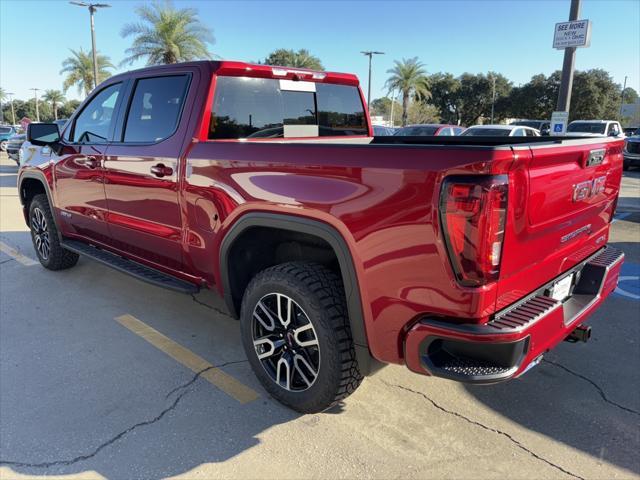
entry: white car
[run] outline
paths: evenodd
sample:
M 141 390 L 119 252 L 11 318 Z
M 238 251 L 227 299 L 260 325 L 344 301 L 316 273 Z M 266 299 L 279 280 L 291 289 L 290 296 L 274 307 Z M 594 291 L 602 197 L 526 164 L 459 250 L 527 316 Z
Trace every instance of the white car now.
M 30 142 L 25 140 L 22 144 L 18 153 L 18 164 L 21 166 L 31 160 L 38 150 L 40 150 L 42 147 L 33 146 Z M 67 118 L 63 119 L 58 119 L 53 121 L 56 125 L 57 123 L 59 132 L 62 132 L 68 120 Z
M 625 136 L 622 127 L 618 121 L 608 120 L 575 120 L 568 124 L 566 135 L 570 136 L 591 137 L 610 136 L 623 138 Z
M 541 136 L 538 130 L 527 126 L 511 125 L 477 125 L 469 128 L 459 135 L 462 136 L 510 136 L 537 137 Z

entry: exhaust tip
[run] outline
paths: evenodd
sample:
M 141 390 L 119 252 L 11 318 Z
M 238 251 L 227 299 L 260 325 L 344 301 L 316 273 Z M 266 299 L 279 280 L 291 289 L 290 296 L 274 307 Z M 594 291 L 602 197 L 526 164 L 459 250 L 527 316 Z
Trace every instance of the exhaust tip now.
M 586 343 L 591 337 L 591 326 L 579 325 L 564 339 L 571 343 L 581 342 Z

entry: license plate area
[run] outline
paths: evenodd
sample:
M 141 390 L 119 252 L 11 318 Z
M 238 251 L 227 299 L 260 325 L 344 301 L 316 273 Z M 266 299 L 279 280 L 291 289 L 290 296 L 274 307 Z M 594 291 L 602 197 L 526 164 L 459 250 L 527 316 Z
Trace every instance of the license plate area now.
M 572 272 L 572 273 L 555 282 L 545 293 L 549 297 L 555 300 L 562 302 L 571 296 L 572 287 L 574 286 L 576 276 L 576 272 Z

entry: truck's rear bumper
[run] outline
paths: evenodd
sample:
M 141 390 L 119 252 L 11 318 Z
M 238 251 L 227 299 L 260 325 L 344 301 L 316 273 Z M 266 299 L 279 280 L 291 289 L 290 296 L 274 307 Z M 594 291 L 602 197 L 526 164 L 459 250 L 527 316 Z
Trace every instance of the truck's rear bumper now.
M 470 383 L 494 383 L 516 377 L 538 362 L 543 354 L 551 349 L 564 339 L 593 312 L 616 287 L 624 255 L 620 250 L 607 246 L 602 250 L 524 298 L 500 312 L 487 324 L 458 324 L 431 318 L 423 318 L 406 334 L 404 346 L 406 363 L 409 369 L 417 373 L 437 376 Z M 571 296 L 561 302 L 551 298 L 545 294 L 555 282 L 578 271 Z

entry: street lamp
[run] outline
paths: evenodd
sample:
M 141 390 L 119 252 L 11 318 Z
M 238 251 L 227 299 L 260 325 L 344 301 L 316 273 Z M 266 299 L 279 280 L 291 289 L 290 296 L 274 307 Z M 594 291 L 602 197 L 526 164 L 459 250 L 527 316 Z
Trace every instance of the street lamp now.
M 495 105 L 496 89 L 496 79 L 494 74 L 492 73 L 491 75 L 492 79 L 492 89 L 493 87 L 492 94 L 492 98 L 491 117 L 491 124 L 494 124 L 494 109 Z
M 74 1 L 70 1 L 69 3 L 77 6 L 86 7 L 89 9 L 90 17 L 91 34 L 92 44 L 93 68 L 94 74 L 94 89 L 98 84 L 98 73 L 97 56 L 95 36 L 94 21 L 94 15 L 95 11 L 99 8 L 107 8 L 112 5 L 100 3 L 89 3 Z
M 12 125 L 16 125 L 15 114 L 13 101 L 13 97 L 14 93 L 10 92 L 7 92 L 6 94 L 9 98 L 10 103 L 11 107 L 12 119 Z
M 41 89 L 37 88 L 32 88 L 29 90 L 33 90 L 34 92 L 35 103 L 36 111 L 36 121 L 39 122 L 40 122 L 39 111 L 38 101 L 37 92 Z
M 621 102 L 619 115 L 621 123 L 623 120 L 622 115 L 623 111 L 624 101 L 626 86 L 628 77 L 626 76 L 625 76 L 623 88 L 621 94 Z
M 361 51 L 362 54 L 369 57 L 369 61 L 368 80 L 368 85 L 367 104 L 368 108 L 370 105 L 371 82 L 372 55 L 380 55 L 384 54 L 384 52 L 376 51 Z

